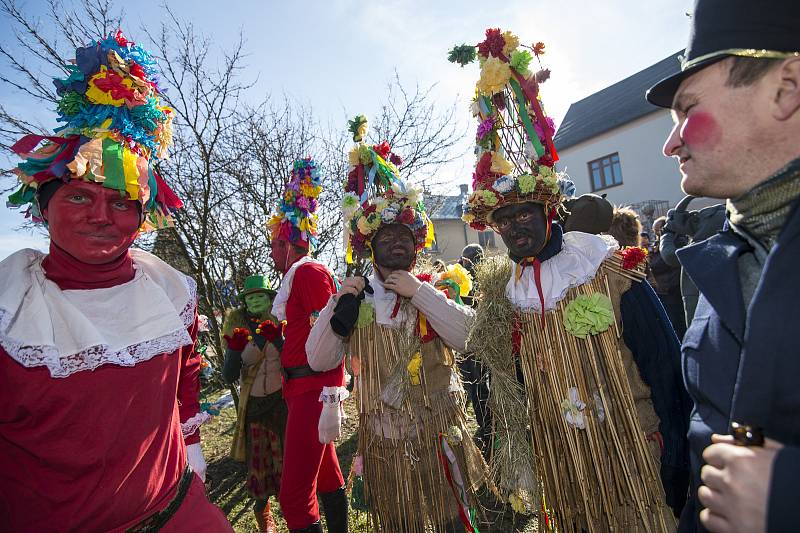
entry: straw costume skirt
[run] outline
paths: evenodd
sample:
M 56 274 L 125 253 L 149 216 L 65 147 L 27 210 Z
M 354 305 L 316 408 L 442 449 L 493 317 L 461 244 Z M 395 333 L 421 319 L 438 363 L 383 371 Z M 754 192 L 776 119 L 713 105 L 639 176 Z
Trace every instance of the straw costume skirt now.
M 616 256 L 606 260 L 591 281 L 570 289 L 554 309 L 545 313 L 515 312 L 519 357 L 524 383 L 524 394 L 513 396 L 512 401 L 521 401 L 520 409 L 527 412 L 531 436 L 535 490 L 529 495 L 535 508 L 547 509 L 546 522 L 565 532 L 595 531 L 654 532 L 674 531 L 675 521 L 667 505 L 659 475 L 660 449 L 656 438 L 659 422 L 650 399 L 650 390 L 641 378 L 631 352 L 623 343 L 620 319 L 620 296 L 640 279 L 638 274 L 621 269 Z M 606 303 L 606 329 L 580 337 L 568 331 L 565 325 L 574 315 L 573 301 L 586 302 L 594 296 Z M 490 408 L 499 413 L 511 403 L 502 391 L 514 389 L 503 385 L 499 379 L 516 380 L 509 373 L 493 372 Z M 503 289 L 511 274 L 511 265 L 496 270 L 485 285 L 500 288 L 488 298 L 506 298 Z M 469 342 L 488 331 L 478 320 Z M 496 427 L 498 438 L 502 441 L 515 429 Z M 493 472 L 514 472 L 510 466 L 492 464 Z M 514 458 L 496 454 L 492 457 L 511 463 Z M 495 479 L 498 485 L 508 486 L 507 480 Z
M 475 492 L 480 486 L 489 484 L 488 469 L 466 426 L 464 390 L 454 366 L 453 354 L 438 338 L 426 343 L 409 343 L 402 331 L 373 324 L 354 331 L 350 344 L 350 354 L 361 359 L 361 373 L 357 390 L 359 406 L 359 452 L 363 460 L 364 498 L 370 510 L 372 530 L 388 533 L 421 533 L 425 531 L 444 532 L 449 524 L 459 521 L 476 521 L 477 503 Z

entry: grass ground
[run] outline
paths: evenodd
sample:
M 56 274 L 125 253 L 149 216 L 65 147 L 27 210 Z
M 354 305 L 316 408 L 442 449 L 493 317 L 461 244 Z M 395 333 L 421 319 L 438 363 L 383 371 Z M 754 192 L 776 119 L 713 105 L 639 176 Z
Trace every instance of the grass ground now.
M 209 498 L 224 511 L 237 533 L 256 533 L 258 530 L 252 510 L 252 502 L 244 486 L 244 482 L 246 470 L 244 464 L 233 461 L 228 455 L 236 421 L 236 411 L 231 407 L 223 410 L 220 415 L 205 424 L 202 429 L 202 446 L 208 466 L 207 475 L 207 485 Z M 486 522 L 479 527 L 481 533 L 534 533 L 538 530 L 535 518 L 516 515 L 507 508 L 494 510 L 488 508 L 497 506 L 492 504 L 487 497 L 483 503 L 486 508 Z M 356 450 L 356 430 L 357 418 L 352 400 L 348 401 L 345 409 L 349 416 L 344 424 L 342 437 L 337 443 L 337 451 L 343 473 L 347 476 Z M 361 533 L 369 531 L 366 513 L 350 512 L 350 533 Z M 271 502 L 279 532 L 288 532 L 278 503 L 274 497 Z M 213 402 L 226 391 L 205 391 L 208 399 Z

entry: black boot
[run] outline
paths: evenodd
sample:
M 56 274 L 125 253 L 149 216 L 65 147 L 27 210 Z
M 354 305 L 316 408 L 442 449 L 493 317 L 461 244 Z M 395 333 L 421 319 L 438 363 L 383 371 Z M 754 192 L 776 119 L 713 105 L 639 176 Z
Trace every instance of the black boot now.
M 348 529 L 348 504 L 346 492 L 344 486 L 336 491 L 325 493 L 319 493 L 319 499 L 321 500 L 326 520 L 328 533 L 347 533 Z
M 303 529 L 294 529 L 290 530 L 290 533 L 324 533 L 320 522 L 318 521 L 308 527 Z

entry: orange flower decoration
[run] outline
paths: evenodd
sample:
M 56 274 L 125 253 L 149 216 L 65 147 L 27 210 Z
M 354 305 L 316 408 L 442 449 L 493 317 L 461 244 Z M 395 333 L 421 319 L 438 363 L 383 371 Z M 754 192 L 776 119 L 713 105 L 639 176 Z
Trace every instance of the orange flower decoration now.
M 533 51 L 534 53 L 537 57 L 544 54 L 545 52 L 545 44 L 542 42 L 537 42 L 533 47 Z

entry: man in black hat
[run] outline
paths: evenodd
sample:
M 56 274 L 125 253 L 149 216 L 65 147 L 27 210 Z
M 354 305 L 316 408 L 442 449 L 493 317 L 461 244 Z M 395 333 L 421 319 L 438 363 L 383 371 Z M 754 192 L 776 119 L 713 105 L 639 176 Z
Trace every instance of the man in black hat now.
M 681 72 L 656 84 L 646 95 L 651 103 L 672 109 L 675 125 L 664 147 L 664 154 L 679 159 L 683 189 L 687 194 L 727 199 L 728 224 L 722 232 L 678 252 L 679 260 L 701 293 L 694 318 L 683 342 L 684 378 L 695 404 L 689 430 L 692 452 L 692 500 L 680 522 L 683 531 L 796 531 L 800 510 L 797 505 L 796 479 L 800 476 L 800 390 L 795 382 L 800 371 L 796 337 L 800 322 L 800 309 L 792 296 L 800 294 L 800 279 L 795 272 L 800 250 L 800 125 L 800 2 L 771 0 L 755 4 L 738 0 L 697 0 L 692 20 L 692 32 Z

